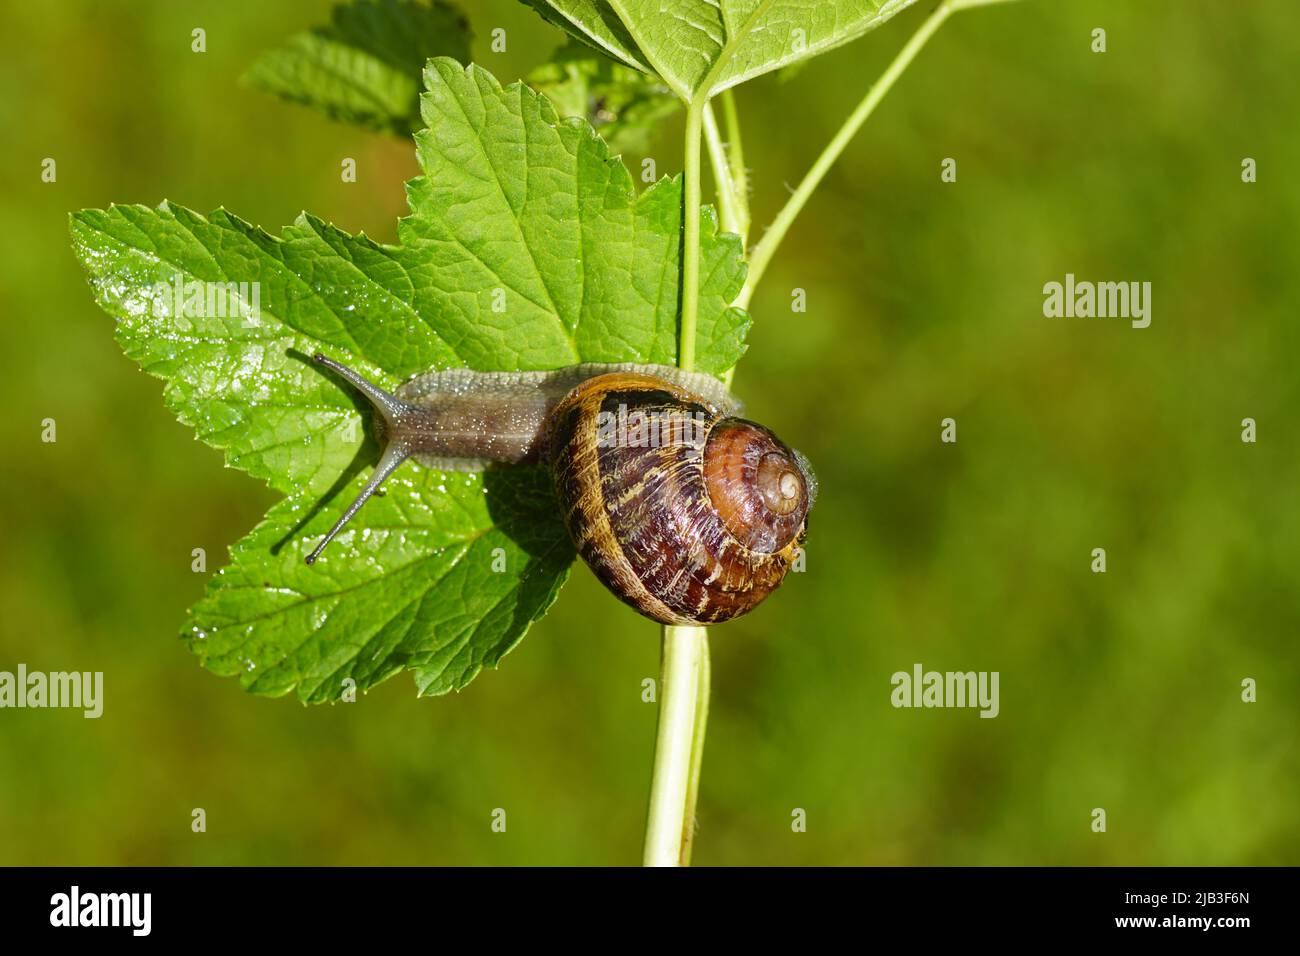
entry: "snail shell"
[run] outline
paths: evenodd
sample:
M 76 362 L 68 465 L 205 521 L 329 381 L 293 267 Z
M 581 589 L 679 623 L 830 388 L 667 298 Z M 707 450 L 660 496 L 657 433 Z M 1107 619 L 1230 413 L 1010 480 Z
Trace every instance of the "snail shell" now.
M 631 372 L 601 375 L 574 388 L 552 412 L 547 454 L 566 526 L 581 556 L 613 593 L 647 617 L 666 624 L 720 623 L 754 608 L 784 580 L 801 541 L 814 491 L 805 463 L 763 426 L 739 418 L 720 418 L 716 406 L 685 388 L 655 376 Z M 644 444 L 629 432 L 601 437 L 601 424 L 621 420 L 650 424 Z

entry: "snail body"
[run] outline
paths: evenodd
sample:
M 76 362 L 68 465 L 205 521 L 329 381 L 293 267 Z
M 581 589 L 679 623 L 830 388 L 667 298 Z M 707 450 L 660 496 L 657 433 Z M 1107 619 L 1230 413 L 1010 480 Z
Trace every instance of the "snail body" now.
M 730 620 L 752 609 L 781 584 L 805 535 L 807 515 L 817 487 L 807 462 L 764 427 L 736 416 L 741 408 L 716 378 L 665 366 L 584 364 L 546 372 L 478 372 L 457 368 L 417 376 L 390 393 L 319 353 L 313 358 L 348 381 L 370 400 L 383 455 L 362 492 L 306 560 L 310 564 L 397 467 L 409 457 L 433 469 L 471 471 L 494 465 L 543 464 L 550 470 L 561 515 L 579 554 L 612 593 L 647 617 L 665 624 L 711 624 Z

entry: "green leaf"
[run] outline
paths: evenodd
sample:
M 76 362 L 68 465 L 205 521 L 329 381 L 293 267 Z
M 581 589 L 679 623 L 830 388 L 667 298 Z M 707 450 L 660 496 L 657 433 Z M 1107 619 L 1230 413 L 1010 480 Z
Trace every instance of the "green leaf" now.
M 680 103 L 659 80 L 616 62 L 575 40 L 571 40 L 554 54 L 550 62 L 541 65 L 528 75 L 529 85 L 549 98 L 561 115 L 583 117 L 595 127 L 614 153 L 645 153 L 649 148 L 651 136 L 661 122 L 680 108 Z
M 669 4 L 658 0 L 524 0 L 545 18 L 627 66 L 659 76 L 682 99 L 689 102 L 702 94 L 710 96 L 752 78 L 827 51 L 859 37 L 910 5 L 915 0 L 675 0 Z
M 631 175 L 585 121 L 560 118 L 549 101 L 518 82 L 503 90 L 490 73 L 442 59 L 429 63 L 423 109 L 427 128 L 415 136 L 424 176 L 409 185 L 413 215 L 402 222 L 403 245 L 428 242 L 427 256 L 455 282 L 439 305 L 455 313 L 471 302 L 483 324 L 502 324 L 487 306 L 493 288 L 504 289 L 511 320 L 499 334 L 504 344 L 517 340 L 519 328 L 545 330 L 548 353 L 544 359 L 527 354 L 531 367 L 554 367 L 578 361 L 676 363 L 680 280 L 681 180 L 663 179 L 637 196 Z M 749 316 L 729 305 L 743 285 L 745 273 L 738 236 L 718 233 L 715 212 L 702 211 L 698 371 L 720 375 L 740 359 Z M 482 326 L 466 315 L 462 335 Z
M 191 610 L 187 639 L 205 667 L 220 675 L 238 675 L 247 690 L 274 696 L 295 689 L 305 703 L 339 699 L 349 677 L 358 689 L 368 688 L 405 668 L 413 671 L 419 695 L 441 694 L 464 687 L 485 667 L 493 667 L 552 604 L 574 557 L 565 529 L 542 516 L 555 511 L 548 476 L 538 467 L 480 475 L 452 475 L 405 467 L 385 484 L 385 495 L 370 499 L 359 518 L 364 558 L 305 565 L 300 548 L 276 548 L 288 538 L 319 538 L 336 518 L 324 513 L 300 528 L 302 515 L 312 509 L 312 495 L 295 494 L 273 507 L 261 524 L 232 548 L 232 564 L 221 571 L 203 600 Z M 355 481 L 342 497 L 351 499 L 361 484 Z
M 420 76 L 428 59 L 445 55 L 467 63 L 470 57 L 471 30 L 463 15 L 452 5 L 438 0 L 427 3 L 410 0 L 359 0 L 333 7 L 331 25 L 295 35 L 281 47 L 262 54 L 245 76 L 246 82 L 265 91 L 319 109 L 334 118 L 405 136 L 419 128 Z
M 582 362 L 673 362 L 676 352 L 682 191 L 677 180 L 664 180 L 638 195 L 628 171 L 584 121 L 559 118 L 548 99 L 517 83 L 503 89 L 486 71 L 439 58 L 428 65 L 423 111 L 433 126 L 415 137 L 424 176 L 407 185 L 412 214 L 400 221 L 395 246 L 353 237 L 305 213 L 277 238 L 220 209 L 206 217 L 171 203 L 81 211 L 70 218 L 73 243 L 124 350 L 147 371 L 165 380 L 164 401 L 204 441 L 224 451 L 227 461 L 288 495 L 233 552 L 192 613 L 185 635 L 202 661 L 219 674 L 239 673 L 249 690 L 273 695 L 295 690 L 304 702 L 338 698 L 348 677 L 362 690 L 404 668 L 413 669 L 421 694 L 458 689 L 508 651 L 552 602 L 574 556 L 544 477 L 534 469 L 496 470 L 483 475 L 443 474 L 407 462 L 311 568 L 302 559 L 355 495 L 378 454 L 361 400 L 306 360 L 320 349 L 388 388 L 429 368 L 546 369 Z M 717 234 L 711 209 L 704 212 L 699 369 L 719 375 L 741 357 L 748 316 L 729 306 L 744 280 L 737 237 Z M 224 310 L 185 308 L 185 293 L 231 283 L 232 303 Z

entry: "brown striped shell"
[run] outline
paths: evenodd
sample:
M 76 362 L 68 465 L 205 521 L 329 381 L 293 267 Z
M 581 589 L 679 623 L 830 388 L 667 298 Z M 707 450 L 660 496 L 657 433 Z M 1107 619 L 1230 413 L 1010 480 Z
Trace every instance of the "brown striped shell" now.
M 805 535 L 807 513 L 816 488 L 805 462 L 764 427 L 738 418 L 721 418 L 715 405 L 685 388 L 652 375 L 620 371 L 591 378 L 571 390 L 552 411 L 545 447 L 563 517 L 577 550 L 599 578 L 615 595 L 649 618 L 664 624 L 712 624 L 730 620 L 754 608 L 781 584 Z

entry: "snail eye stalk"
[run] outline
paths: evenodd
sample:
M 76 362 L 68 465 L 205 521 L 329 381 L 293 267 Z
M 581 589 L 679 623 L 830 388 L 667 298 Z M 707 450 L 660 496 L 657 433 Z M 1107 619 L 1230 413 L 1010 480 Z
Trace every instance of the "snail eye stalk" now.
M 322 540 L 304 560 L 309 565 L 313 565 L 324 549 L 356 514 L 369 498 L 377 492 L 382 484 L 411 453 L 406 443 L 398 437 L 398 424 L 403 413 L 410 409 L 409 405 L 365 379 L 354 371 L 320 353 L 313 356 L 315 362 L 330 369 L 350 383 L 369 400 L 383 422 L 386 444 L 380 460 L 371 476 L 360 493 Z

